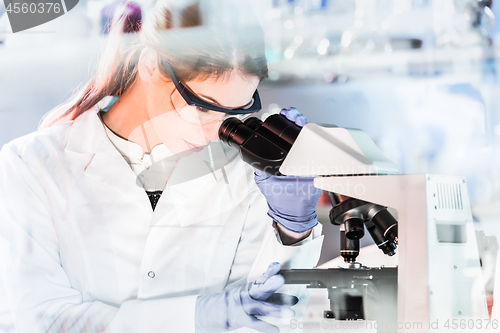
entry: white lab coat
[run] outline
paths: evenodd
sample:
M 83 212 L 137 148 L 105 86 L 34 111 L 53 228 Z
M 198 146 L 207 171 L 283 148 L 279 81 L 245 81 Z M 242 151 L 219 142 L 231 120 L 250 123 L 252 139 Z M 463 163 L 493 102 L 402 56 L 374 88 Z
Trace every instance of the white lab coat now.
M 311 237 L 293 246 L 281 245 L 266 213 L 268 208 L 265 199 L 254 183 L 252 169 L 230 150 L 217 141 L 201 152 L 179 159 L 154 213 L 144 190 L 139 186 L 132 170 L 107 137 L 95 107 L 74 121 L 39 131 L 15 140 L 4 146 L 0 154 L 0 271 L 17 332 L 194 332 L 194 312 L 197 295 L 221 290 L 255 280 L 273 260 L 281 262 L 284 268 L 311 268 L 318 260 L 322 237 Z

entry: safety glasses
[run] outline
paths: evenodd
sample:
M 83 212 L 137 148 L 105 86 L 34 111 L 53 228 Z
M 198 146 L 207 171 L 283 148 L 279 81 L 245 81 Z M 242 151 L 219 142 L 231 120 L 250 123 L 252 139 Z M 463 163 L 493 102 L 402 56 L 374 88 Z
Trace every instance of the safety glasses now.
M 217 123 L 221 124 L 227 119 L 233 117 L 243 121 L 244 119 L 253 115 L 253 113 L 230 115 L 225 113 L 208 110 L 197 106 L 195 107 L 188 105 L 178 91 L 175 88 L 170 96 L 170 101 L 173 108 L 177 115 L 189 123 L 197 125 L 205 125 Z
M 260 111 L 262 107 L 259 95 L 257 89 L 254 93 L 253 98 L 253 104 L 247 107 L 239 109 L 229 109 L 214 105 L 202 99 L 197 96 L 181 83 L 177 78 L 171 66 L 166 60 L 162 59 L 162 63 L 168 74 L 172 80 L 178 92 L 182 97 L 187 105 L 194 106 L 199 108 L 218 112 L 222 112 L 231 115 L 239 115 L 253 113 Z

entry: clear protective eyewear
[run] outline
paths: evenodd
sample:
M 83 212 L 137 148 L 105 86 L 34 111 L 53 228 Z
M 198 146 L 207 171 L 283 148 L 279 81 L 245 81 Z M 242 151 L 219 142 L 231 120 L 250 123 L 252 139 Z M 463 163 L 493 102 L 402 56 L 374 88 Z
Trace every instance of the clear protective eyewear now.
M 262 107 L 259 94 L 256 89 L 253 95 L 251 102 L 244 107 L 235 109 L 229 109 L 221 106 L 215 105 L 199 97 L 180 82 L 169 62 L 164 59 L 160 59 L 163 66 L 172 80 L 176 89 L 171 93 L 170 100 L 172 105 L 179 116 L 191 123 L 200 124 L 205 124 L 213 122 L 223 121 L 231 116 L 242 119 L 261 110 Z M 191 109 L 190 114 L 185 110 Z M 175 98 L 179 96 L 183 99 Z M 192 112 L 197 109 L 197 113 Z M 179 93 L 174 94 L 175 90 Z
M 214 111 L 198 106 L 188 104 L 176 88 L 172 92 L 170 96 L 170 102 L 177 115 L 186 121 L 192 124 L 197 124 L 204 125 L 218 123 L 220 124 L 228 118 L 235 118 L 242 121 L 256 113 L 233 114 L 229 114 L 218 111 Z M 249 104 L 250 106 L 254 104 L 253 98 Z

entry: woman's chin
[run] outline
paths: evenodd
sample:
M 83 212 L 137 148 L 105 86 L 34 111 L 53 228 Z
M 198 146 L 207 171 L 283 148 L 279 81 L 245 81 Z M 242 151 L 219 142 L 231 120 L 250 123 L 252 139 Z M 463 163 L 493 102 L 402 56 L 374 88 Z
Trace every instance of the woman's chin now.
M 195 152 L 187 148 L 183 148 L 179 150 L 175 153 L 176 156 L 181 157 L 186 157 L 194 153 Z
M 205 147 L 197 148 L 192 148 L 184 146 L 184 147 L 177 149 L 174 154 L 179 157 L 186 157 L 194 153 L 197 153 L 201 151 Z
M 203 150 L 207 145 L 196 145 L 188 141 L 184 140 L 183 140 L 187 148 L 190 152 L 199 152 Z

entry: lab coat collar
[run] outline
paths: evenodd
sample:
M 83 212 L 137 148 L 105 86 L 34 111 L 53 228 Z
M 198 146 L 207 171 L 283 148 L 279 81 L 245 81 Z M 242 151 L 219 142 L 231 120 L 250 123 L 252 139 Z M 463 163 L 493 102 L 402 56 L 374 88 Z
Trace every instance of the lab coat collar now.
M 73 121 L 65 151 L 83 154 L 95 154 L 106 137 L 106 134 L 102 125 L 102 124 L 98 118 L 97 113 L 99 110 L 98 106 L 95 107 L 85 112 Z
M 97 106 L 85 112 L 75 120 L 73 121 L 66 146 L 66 152 L 82 155 L 88 159 L 87 165 L 84 171 L 85 175 L 100 183 L 117 191 L 128 199 L 145 207 L 149 210 L 152 210 L 147 195 L 138 182 L 136 177 L 125 160 L 112 144 L 106 135 L 105 130 L 96 113 L 100 110 Z
M 231 209 L 238 200 L 231 189 L 230 178 L 225 169 L 229 164 L 234 164 L 239 152 L 219 141 L 214 141 L 200 152 L 191 154 L 180 158 L 167 183 L 168 195 L 164 192 L 156 207 L 153 221 L 158 220 L 165 222 L 163 217 L 169 217 L 169 225 L 174 224 L 185 226 L 204 221 L 220 219 L 220 214 Z M 87 155 L 89 159 L 85 172 L 86 175 L 98 182 L 116 190 L 152 212 L 148 197 L 125 160 L 107 137 L 103 126 L 98 117 L 99 108 L 95 107 L 84 113 L 73 122 L 66 147 L 66 151 L 74 153 Z M 235 193 L 239 197 L 242 193 Z

